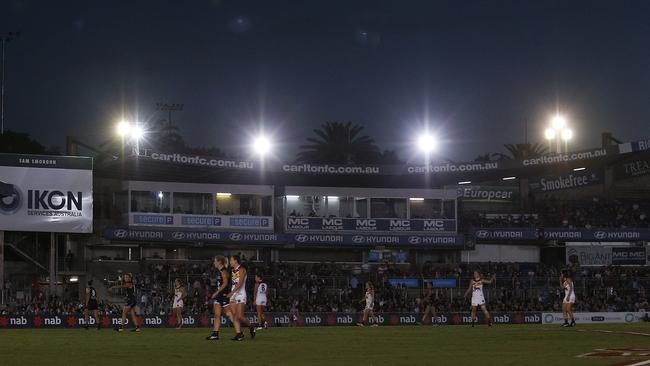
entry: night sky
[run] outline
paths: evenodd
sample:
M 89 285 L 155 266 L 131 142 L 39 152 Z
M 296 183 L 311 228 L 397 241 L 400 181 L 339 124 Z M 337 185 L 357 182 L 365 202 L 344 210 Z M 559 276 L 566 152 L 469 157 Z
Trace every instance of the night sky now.
M 598 147 L 600 132 L 609 131 L 624 141 L 650 137 L 650 2 L 644 1 L 395 1 L 282 1 L 206 0 L 166 1 L 106 0 L 62 1 L 3 0 L 0 6 L 0 31 L 22 31 L 21 37 L 7 47 L 6 128 L 27 132 L 48 145 L 63 146 L 68 133 L 94 145 L 105 139 L 121 116 L 152 122 L 165 116 L 155 110 L 155 102 L 184 103 L 185 109 L 174 117 L 190 145 L 216 145 L 234 153 L 261 125 L 285 146 L 278 148 L 287 158 L 317 126 L 326 121 L 352 121 L 366 126 L 366 132 L 376 138 L 382 148 L 399 149 L 403 158 L 409 158 L 409 145 L 425 122 L 445 140 L 438 154 L 457 160 L 469 160 L 482 153 L 501 151 L 501 144 L 525 141 L 525 120 L 529 124 L 529 140 L 541 142 L 545 126 L 558 107 L 577 134 L 573 148 Z

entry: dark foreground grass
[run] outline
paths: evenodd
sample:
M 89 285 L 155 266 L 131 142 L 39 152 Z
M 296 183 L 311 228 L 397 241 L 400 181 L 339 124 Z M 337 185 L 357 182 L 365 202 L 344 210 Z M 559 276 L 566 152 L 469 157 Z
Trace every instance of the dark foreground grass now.
M 490 328 L 482 326 L 473 329 L 467 326 L 423 327 L 404 327 L 390 326 L 374 328 L 338 327 L 306 328 L 275 328 L 261 331 L 255 340 L 247 339 L 243 342 L 231 342 L 232 329 L 222 330 L 222 340 L 214 342 L 203 340 L 210 330 L 204 329 L 145 329 L 139 334 L 128 332 L 119 334 L 109 329 L 99 331 L 78 329 L 60 330 L 0 330 L 0 365 L 109 365 L 113 366 L 178 365 L 358 365 L 552 365 L 613 365 L 639 358 L 626 357 L 602 358 L 577 358 L 576 356 L 599 348 L 634 347 L 650 348 L 650 337 L 613 333 L 600 333 L 593 330 L 632 331 L 650 333 L 650 325 L 641 323 L 632 325 L 615 325 L 581 326 L 575 329 L 562 329 L 557 326 L 537 325 L 503 325 Z

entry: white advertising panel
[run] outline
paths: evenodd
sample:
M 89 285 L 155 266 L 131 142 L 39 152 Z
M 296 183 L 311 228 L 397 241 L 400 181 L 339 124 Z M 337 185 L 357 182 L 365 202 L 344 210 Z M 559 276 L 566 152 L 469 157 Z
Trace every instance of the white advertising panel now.
M 575 322 L 579 324 L 592 323 L 628 323 L 641 322 L 646 313 L 644 312 L 587 312 L 583 313 L 574 313 Z M 542 324 L 562 324 L 564 320 L 562 313 L 542 313 Z
M 0 230 L 75 233 L 91 233 L 93 229 L 92 158 L 12 154 L 0 154 L 0 223 Z

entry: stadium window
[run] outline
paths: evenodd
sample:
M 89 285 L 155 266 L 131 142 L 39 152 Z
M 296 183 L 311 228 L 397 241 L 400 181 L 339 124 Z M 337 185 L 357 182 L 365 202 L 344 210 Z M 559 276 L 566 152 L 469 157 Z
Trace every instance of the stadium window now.
M 119 192 L 114 192 L 113 202 L 113 206 L 117 212 L 119 214 L 128 213 L 129 209 L 128 198 L 128 191 L 117 191 Z
M 251 194 L 232 194 L 230 195 L 216 195 L 216 213 L 219 215 L 237 215 L 260 216 L 272 216 L 272 197 L 270 196 L 255 195 Z
M 367 218 L 369 217 L 368 212 L 368 201 L 370 201 L 366 198 L 355 198 L 354 207 L 353 218 Z
M 131 191 L 131 212 L 148 213 L 170 213 L 170 192 L 154 191 Z
M 213 215 L 212 206 L 211 194 L 207 193 L 174 192 L 173 199 L 173 213 L 178 214 Z
M 371 218 L 406 218 L 407 214 L 407 199 L 403 198 L 371 198 Z
M 409 200 L 410 210 L 410 219 L 438 219 L 442 217 L 442 201 L 439 199 L 425 199 L 421 200 Z
M 443 200 L 442 211 L 442 218 L 445 219 L 455 219 L 456 217 L 456 201 L 454 200 Z

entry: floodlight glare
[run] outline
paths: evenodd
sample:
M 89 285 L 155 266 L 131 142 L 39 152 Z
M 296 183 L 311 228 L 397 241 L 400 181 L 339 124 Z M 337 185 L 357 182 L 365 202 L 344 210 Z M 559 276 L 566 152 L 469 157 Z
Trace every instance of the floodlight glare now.
M 131 129 L 131 128 L 130 124 L 126 121 L 122 120 L 117 125 L 117 132 L 120 136 L 124 137 L 128 135 Z
M 253 146 L 252 146 L 255 153 L 261 156 L 263 156 L 269 153 L 271 149 L 271 144 L 269 140 L 265 137 L 263 136 L 257 136 L 253 141 Z
M 561 136 L 564 141 L 568 141 L 572 139 L 573 137 L 573 131 L 569 129 L 563 129 L 561 133 Z
M 557 115 L 552 119 L 552 126 L 555 130 L 559 130 L 563 129 L 566 125 L 566 120 L 563 116 Z
M 131 127 L 130 132 L 130 137 L 135 140 L 140 140 L 144 135 L 144 130 L 141 126 L 135 125 Z
M 556 135 L 556 131 L 552 129 L 547 129 L 545 132 L 545 137 L 547 140 L 551 140 L 555 139 Z
M 418 138 L 417 143 L 418 149 L 423 152 L 428 153 L 429 153 L 434 150 L 435 146 L 435 140 L 433 136 L 425 133 L 426 134 L 424 134 Z

